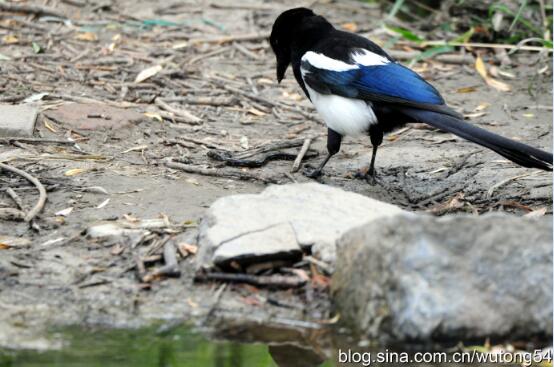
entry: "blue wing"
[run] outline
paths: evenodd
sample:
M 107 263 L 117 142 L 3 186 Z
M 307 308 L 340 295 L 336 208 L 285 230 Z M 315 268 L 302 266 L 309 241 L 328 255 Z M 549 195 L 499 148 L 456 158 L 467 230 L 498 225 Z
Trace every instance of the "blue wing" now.
M 358 64 L 353 68 L 339 71 L 316 67 L 307 60 L 302 60 L 301 67 L 303 71 L 303 79 L 309 87 L 322 94 L 336 94 L 344 97 L 361 99 L 374 102 L 387 102 L 443 112 L 458 116 L 456 112 L 447 107 L 444 100 L 436 89 L 413 71 L 395 62 L 390 62 L 383 65 L 377 65 L 369 66 Z

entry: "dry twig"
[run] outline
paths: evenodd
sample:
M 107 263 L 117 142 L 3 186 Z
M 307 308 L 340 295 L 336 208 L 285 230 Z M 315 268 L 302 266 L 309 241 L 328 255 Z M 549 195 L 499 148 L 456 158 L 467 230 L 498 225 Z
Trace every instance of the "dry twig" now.
M 47 198 L 46 190 L 39 180 L 34 177 L 28 173 L 22 170 L 10 166 L 0 162 L 0 168 L 7 171 L 14 173 L 23 177 L 35 185 L 39 192 L 39 198 L 37 202 L 33 208 L 28 212 L 24 219 L 26 222 L 30 222 L 43 208 Z
M 298 171 L 300 167 L 300 165 L 305 155 L 309 148 L 312 141 L 312 138 L 309 138 L 305 139 L 301 149 L 299 153 L 292 166 L 291 171 L 293 173 Z
M 63 19 L 67 18 L 65 15 L 59 12 L 54 9 L 42 6 L 34 5 L 16 4 L 12 3 L 0 2 L 0 10 L 2 11 L 19 13 L 23 13 L 39 15 L 48 15 L 61 18 Z

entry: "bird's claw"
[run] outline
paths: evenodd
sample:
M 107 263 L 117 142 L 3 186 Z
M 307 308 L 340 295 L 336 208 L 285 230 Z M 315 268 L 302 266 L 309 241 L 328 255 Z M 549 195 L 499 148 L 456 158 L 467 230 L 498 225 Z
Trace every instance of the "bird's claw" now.
M 357 171 L 353 176 L 357 179 L 363 179 L 369 184 L 373 186 L 380 183 L 378 182 L 377 177 L 375 170 L 371 171 L 367 169 L 362 169 Z
M 321 176 L 322 176 L 322 170 L 317 168 L 313 168 L 312 166 L 308 165 L 306 165 L 303 171 L 303 173 L 306 177 L 313 178 L 317 178 Z
M 367 174 L 365 177 L 366 182 L 370 185 L 373 186 L 374 186 L 379 183 L 377 179 L 375 174 Z

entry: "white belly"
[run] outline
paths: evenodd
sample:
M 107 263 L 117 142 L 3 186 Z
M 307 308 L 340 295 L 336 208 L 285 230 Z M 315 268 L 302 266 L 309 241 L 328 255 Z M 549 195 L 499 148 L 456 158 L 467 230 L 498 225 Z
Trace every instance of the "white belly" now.
M 307 89 L 313 104 L 327 126 L 341 135 L 346 136 L 353 136 L 367 134 L 370 125 L 377 123 L 377 119 L 369 103 L 362 100 L 347 98 L 335 95 L 326 95 L 318 93 L 306 84 Z

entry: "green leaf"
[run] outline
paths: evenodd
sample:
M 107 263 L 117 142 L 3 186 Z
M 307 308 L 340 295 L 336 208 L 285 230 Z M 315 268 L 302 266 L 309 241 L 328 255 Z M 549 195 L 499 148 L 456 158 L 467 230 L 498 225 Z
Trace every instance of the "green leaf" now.
M 173 22 L 161 19 L 151 19 L 149 20 L 145 20 L 141 23 L 146 26 L 178 26 L 181 24 Z
M 390 12 L 387 17 L 388 19 L 393 18 L 403 5 L 405 1 L 406 0 L 396 0 Z
M 470 29 L 461 35 L 457 37 L 450 42 L 453 42 L 468 43 L 473 35 L 475 31 L 475 28 L 472 26 Z
M 542 39 L 541 42 L 543 43 L 543 47 L 552 49 L 553 47 L 553 42 L 549 40 L 545 39 Z
M 520 19 L 522 13 L 527 4 L 527 0 L 522 0 L 521 3 L 521 5 L 513 21 L 508 30 L 508 32 L 511 32 L 513 28 Z
M 399 27 L 384 26 L 389 30 L 392 31 L 398 34 L 407 40 L 419 43 L 424 41 L 425 40 L 415 34 L 409 30 Z
M 446 45 L 444 46 L 437 46 L 429 49 L 421 53 L 416 57 L 410 61 L 409 66 L 413 65 L 418 62 L 426 59 L 431 58 L 439 54 L 452 52 L 454 51 L 454 47 Z
M 510 29 L 518 22 L 520 23 L 529 30 L 534 33 L 542 36 L 542 31 L 534 25 L 528 20 L 522 17 L 521 13 L 524 8 L 520 7 L 517 14 L 512 11 L 511 9 L 504 5 L 499 3 L 494 3 L 489 9 L 489 18 L 497 11 L 502 12 L 514 18 L 512 25 L 511 24 Z M 522 5 L 527 4 L 525 0 Z
M 42 53 L 43 51 L 43 50 L 40 45 L 39 46 L 36 42 L 32 42 L 32 46 L 33 50 L 35 53 L 36 54 Z

